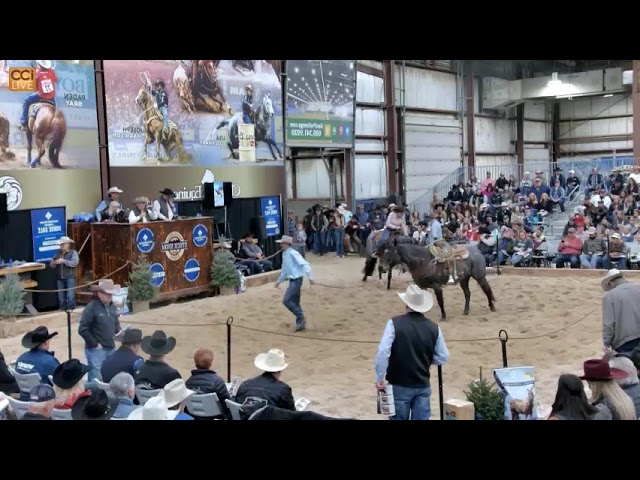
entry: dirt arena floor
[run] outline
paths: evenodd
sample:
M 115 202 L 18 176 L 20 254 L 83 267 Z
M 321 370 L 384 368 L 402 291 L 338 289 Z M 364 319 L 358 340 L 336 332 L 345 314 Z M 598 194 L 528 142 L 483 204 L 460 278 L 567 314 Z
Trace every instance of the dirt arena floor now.
M 402 313 L 404 306 L 396 294 L 408 285 L 411 276 L 407 273 L 393 280 L 391 292 L 371 278 L 367 283 L 360 282 L 363 260 L 356 257 L 341 259 L 330 256 L 320 258 L 310 255 L 317 283 L 341 288 L 303 285 L 302 304 L 308 316 L 308 330 L 302 334 L 293 334 L 294 320 L 281 303 L 284 287 L 275 290 L 272 283 L 252 288 L 240 295 L 217 297 L 177 304 L 122 318 L 122 325 L 136 324 L 148 335 L 158 327 L 177 338 L 177 348 L 166 358 L 169 363 L 180 370 L 186 380 L 192 367 L 192 355 L 197 347 L 210 347 L 216 354 L 214 369 L 226 377 L 226 326 L 209 326 L 213 323 L 224 323 L 228 316 L 233 316 L 232 374 L 246 378 L 259 373 L 253 365 L 254 356 L 271 348 L 283 348 L 291 364 L 282 378 L 292 386 L 294 397 L 305 397 L 312 401 L 310 409 L 330 415 L 363 419 L 383 419 L 376 415 L 373 362 L 386 321 L 392 316 Z M 464 398 L 463 392 L 470 381 L 478 379 L 480 366 L 485 377 L 492 376 L 492 369 L 502 365 L 501 348 L 497 333 L 504 328 L 511 338 L 508 343 L 509 366 L 535 366 L 537 400 L 548 406 L 553 400 L 560 373 L 580 373 L 583 360 L 601 355 L 601 299 L 603 294 L 598 278 L 547 278 L 506 275 L 492 276 L 488 278 L 498 301 L 496 314 L 489 311 L 486 298 L 476 283 L 472 282 L 471 314 L 467 317 L 462 316 L 464 296 L 459 286 L 445 288 L 445 298 L 449 320 L 441 325 L 450 351 L 450 360 L 444 369 L 444 399 Z M 67 337 L 62 316 L 57 314 L 57 320 L 51 320 L 61 334 L 52 340 L 57 358 L 66 359 Z M 22 350 L 19 336 L 0 339 L 0 347 L 8 360 L 14 360 Z M 439 419 L 436 367 L 432 371 L 432 419 Z M 72 329 L 74 355 L 84 360 L 83 344 L 75 325 Z M 435 305 L 429 317 L 437 321 L 440 313 Z M 265 330 L 273 333 L 255 332 L 241 327 Z

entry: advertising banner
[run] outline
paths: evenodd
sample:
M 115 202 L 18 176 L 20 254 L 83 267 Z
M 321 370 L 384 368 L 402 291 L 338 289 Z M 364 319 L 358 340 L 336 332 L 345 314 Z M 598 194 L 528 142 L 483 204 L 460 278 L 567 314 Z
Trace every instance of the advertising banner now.
M 287 60 L 286 137 L 288 147 L 336 147 L 349 148 L 353 146 L 354 124 L 353 112 L 355 92 L 354 88 L 356 75 L 355 60 Z
M 32 234 L 34 257 L 34 262 L 46 262 L 50 261 L 55 253 L 60 248 L 59 244 L 60 238 L 66 235 L 66 214 L 64 206 L 45 209 L 37 209 L 31 210 Z
M 219 167 L 243 165 L 242 135 L 246 124 L 253 127 L 254 156 L 259 165 L 283 166 L 282 101 L 280 78 L 281 60 L 104 60 L 104 68 L 110 167 L 170 166 Z
M 261 214 L 265 219 L 267 236 L 276 236 L 280 234 L 280 196 L 272 196 L 270 197 L 265 197 L 261 198 Z

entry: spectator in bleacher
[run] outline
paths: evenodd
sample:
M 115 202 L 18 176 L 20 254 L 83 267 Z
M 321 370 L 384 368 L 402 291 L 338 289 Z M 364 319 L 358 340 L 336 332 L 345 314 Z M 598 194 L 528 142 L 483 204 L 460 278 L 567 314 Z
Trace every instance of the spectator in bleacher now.
M 239 242 L 234 240 L 233 243 L 223 242 L 220 246 L 220 251 L 228 253 L 233 256 L 234 260 L 234 264 L 239 276 L 242 276 L 242 267 L 246 267 L 248 269 L 246 271 L 249 276 L 259 273 L 259 264 L 252 260 L 239 258 L 241 254 L 240 249 Z
M 613 420 L 637 420 L 634 403 L 631 399 L 618 385 L 614 380 L 624 378 L 627 376 L 625 371 L 610 367 L 608 362 L 602 359 L 586 360 L 583 367 L 585 374 L 579 378 L 587 381 L 592 393 L 591 404 L 597 407 L 603 406 L 610 410 Z
M 618 229 L 626 224 L 627 224 L 627 218 L 624 214 L 623 210 L 620 210 L 616 209 L 614 215 L 613 222 L 614 228 Z
M 602 188 L 591 196 L 590 201 L 593 205 L 596 205 L 599 209 L 601 201 L 608 210 L 612 203 L 612 199 L 606 190 Z
M 628 178 L 634 180 L 637 185 L 640 185 L 640 165 L 634 165 L 633 168 L 633 173 L 630 174 Z
M 566 193 L 569 197 L 572 202 L 580 193 L 580 180 L 575 174 L 575 170 L 571 169 L 573 170 L 569 170 L 567 179 L 566 180 Z
M 623 208 L 624 214 L 630 217 L 634 216 L 636 212 L 636 201 L 633 197 L 629 196 L 627 196 L 624 201 L 623 204 Z
M 466 236 L 470 242 L 478 242 L 479 240 L 479 225 L 477 221 L 471 225 L 469 229 L 465 232 Z
M 160 394 L 164 399 L 169 410 L 178 412 L 174 419 L 175 420 L 194 420 L 194 417 L 185 412 L 186 405 L 188 400 L 195 392 L 187 388 L 183 379 L 176 379 L 164 386 L 162 393 L 161 391 Z
M 618 385 L 630 398 L 634 404 L 635 410 L 635 417 L 636 419 L 640 418 L 640 381 L 638 376 L 638 372 L 632 360 L 627 355 L 621 354 L 614 354 L 616 355 L 606 354 L 605 359 L 608 357 L 609 366 L 613 369 L 623 370 L 626 374 L 626 377 L 617 379 L 615 380 Z
M 248 259 L 257 263 L 256 268 L 258 273 L 268 272 L 273 270 L 273 263 L 269 260 L 265 258 L 261 248 L 254 240 L 251 234 L 247 233 L 244 237 L 244 241 L 242 247 L 242 252 L 246 257 Z
M 322 212 L 320 205 L 315 205 L 314 214 L 311 220 L 311 226 L 314 235 L 313 244 L 313 253 L 317 255 L 323 256 L 326 249 L 326 238 L 329 225 L 328 219 Z M 376 212 L 379 212 L 379 205 L 376 205 Z
M 460 184 L 453 185 L 448 193 L 446 199 L 451 202 L 461 202 L 463 197 L 464 191 L 464 185 L 461 181 Z
M 580 264 L 580 260 L 579 257 L 582 251 L 582 241 L 576 235 L 576 229 L 572 227 L 567 230 L 567 236 L 561 240 L 558 246 L 558 254 L 553 261 L 557 266 L 564 265 L 565 262 L 570 262 L 572 268 L 579 268 Z
M 533 185 L 533 181 L 530 176 L 530 172 L 526 171 L 525 171 L 522 179 L 519 186 L 519 194 L 525 197 L 528 197 L 530 190 Z
M 145 336 L 142 340 L 141 347 L 143 351 L 149 355 L 149 359 L 145 361 L 138 372 L 135 376 L 136 387 L 145 390 L 152 390 L 161 389 L 173 380 L 181 378 L 180 373 L 165 362 L 165 356 L 174 350 L 177 342 L 174 337 L 167 337 L 165 332 L 161 330 L 157 330 L 150 336 Z
M 285 362 L 285 355 L 283 351 L 278 349 L 272 349 L 265 353 L 261 353 L 257 355 L 254 361 L 254 365 L 259 369 L 263 371 L 262 375 L 244 381 L 239 387 L 235 399 L 236 402 L 242 404 L 249 397 L 257 397 L 266 401 L 270 405 L 292 411 L 296 411 L 294 400 L 291 387 L 281 380 L 282 373 L 290 364 Z
M 90 395 L 91 392 L 85 388 L 84 376 L 91 370 L 90 366 L 82 364 L 78 359 L 71 359 L 57 366 L 52 376 L 53 386 L 56 395 L 55 404 L 55 408 L 60 409 L 71 409 L 78 399 Z
M 28 350 L 19 356 L 16 362 L 16 372 L 22 374 L 38 373 L 43 383 L 51 384 L 50 377 L 61 363 L 55 358 L 54 352 L 50 351 L 50 339 L 58 335 L 58 332 L 49 333 L 47 327 L 43 326 L 39 326 L 34 330 L 26 333 L 22 339 L 22 346 Z M 21 394 L 21 400 L 26 401 L 28 396 L 27 394 Z
M 598 192 L 604 187 L 604 178 L 602 174 L 598 173 L 598 169 L 595 167 L 591 169 L 591 173 L 588 177 L 586 183 L 586 195 L 589 196 Z
M 415 241 L 420 244 L 425 244 L 427 235 L 425 231 L 424 232 L 424 227 L 422 223 L 419 223 L 416 230 L 412 236 Z
M 199 348 L 194 355 L 194 359 L 195 369 L 191 371 L 191 376 L 185 383 L 186 387 L 199 395 L 216 393 L 223 413 L 226 419 L 230 419 L 231 415 L 226 404 L 225 400 L 232 400 L 224 380 L 216 372 L 212 370 L 214 355 L 212 351 L 207 349 Z
M 432 212 L 430 215 L 430 221 L 428 237 L 428 242 L 431 243 L 441 238 L 442 238 L 442 225 L 438 219 L 436 213 Z
M 478 208 L 483 204 L 484 200 L 484 195 L 481 187 L 476 187 L 476 189 L 471 198 L 470 204 L 471 203 L 473 207 Z
M 514 175 L 510 175 L 508 181 L 508 185 L 510 188 L 512 192 L 516 190 L 518 185 L 517 181 Z
M 542 170 L 537 170 L 535 173 L 534 184 L 535 186 L 535 180 L 538 179 L 539 179 L 541 184 L 544 185 L 546 185 L 547 184 L 545 180 L 544 173 Z
M 612 196 L 619 196 L 623 193 L 624 189 L 624 186 L 621 179 L 622 178 L 614 177 L 612 187 L 611 185 L 610 192 Z
M 20 420 L 51 420 L 51 414 L 54 407 L 54 401 L 56 397 L 54 389 L 49 384 L 40 384 L 31 388 L 29 396 L 29 405 L 27 411 Z
M 9 369 L 6 363 L 4 356 L 0 350 L 0 392 L 9 395 L 14 396 L 18 396 L 20 392 L 18 385 L 15 378 Z
M 539 200 L 535 193 L 531 192 L 528 197 L 526 204 L 526 208 L 528 208 L 536 211 L 540 209 Z
M 630 216 L 628 220 L 629 222 L 630 231 L 631 235 L 635 235 L 638 231 L 638 225 L 635 217 L 634 216 Z
M 498 253 L 498 261 L 500 265 L 504 265 L 509 258 L 513 255 L 514 249 L 514 244 L 513 231 L 505 226 L 501 227 L 501 237 L 499 242 Z
M 632 233 L 632 229 L 631 225 L 624 225 L 622 228 L 622 232 L 621 237 L 624 243 L 633 243 L 634 239 L 634 233 Z
M 590 404 L 587 399 L 582 380 L 578 376 L 571 374 L 564 374 L 559 377 L 557 393 L 553 404 L 551 413 L 547 420 L 612 420 L 609 408 L 598 408 Z
M 553 206 L 554 206 L 549 196 L 549 194 L 545 193 L 543 193 L 540 200 L 539 204 L 540 210 L 540 215 L 543 217 L 553 212 Z
M 486 226 L 483 226 L 478 229 L 479 240 L 478 241 L 478 248 L 485 258 L 486 264 L 491 264 L 494 260 L 494 255 L 495 257 L 497 239 Z
M 554 167 L 554 172 L 552 177 L 550 181 L 550 185 L 552 186 L 556 183 L 554 182 L 559 182 L 560 187 L 565 188 L 566 186 L 566 181 L 564 177 L 561 172 L 562 172 L 562 169 L 558 166 Z
M 539 223 L 540 219 L 536 213 L 536 210 L 533 208 L 526 207 L 524 211 L 523 224 L 523 229 L 528 233 L 532 233 L 534 230 L 537 223 Z
M 468 239 L 466 237 L 463 233 L 462 228 L 458 228 L 454 233 L 453 235 L 450 243 L 454 244 L 455 245 L 461 245 L 466 244 L 468 243 Z
M 490 185 L 493 187 L 495 185 L 495 181 L 492 177 L 491 171 L 487 171 L 486 174 L 485 178 L 481 183 L 482 188 L 484 196 L 485 195 L 487 195 L 488 187 Z
M 565 200 L 566 192 L 564 188 L 563 188 L 558 180 L 555 180 L 553 186 L 550 191 L 549 197 L 553 205 L 558 205 L 560 208 L 560 210 L 563 214 L 565 211 Z
M 605 262 L 605 268 L 610 270 L 612 261 L 618 263 L 617 269 L 621 270 L 627 270 L 627 258 L 628 248 L 619 233 L 613 233 L 610 237 L 608 253 Z
M 508 185 L 508 181 L 505 176 L 505 174 L 501 172 L 499 175 L 499 177 L 496 181 L 495 186 L 496 189 L 500 189 L 504 190 L 507 185 Z
M 102 364 L 100 372 L 103 382 L 108 383 L 120 372 L 125 372 L 134 377 L 138 369 L 143 365 L 144 359 L 138 355 L 142 340 L 142 330 L 134 328 L 125 328 L 121 335 L 121 346 L 110 355 Z
M 489 231 L 493 232 L 499 229 L 499 227 L 495 220 L 494 215 L 489 213 L 489 214 L 485 215 L 485 224 Z
M 534 232 L 531 238 L 533 242 L 533 252 L 541 252 L 549 250 L 546 243 L 546 238 L 544 234 L 544 226 L 538 226 Z
M 607 245 L 605 240 L 601 237 L 597 235 L 597 231 L 595 227 L 589 227 L 588 232 L 588 238 L 584 241 L 582 251 L 580 258 L 581 268 L 586 269 L 597 269 L 602 263 L 603 256 L 607 250 Z
M 529 238 L 524 230 L 520 230 L 517 238 L 514 242 L 513 247 L 513 253 L 511 257 L 511 263 L 514 267 L 520 265 L 524 261 L 530 258 L 530 256 L 533 250 L 533 241 Z
M 469 182 L 474 190 L 479 186 L 481 186 L 481 185 L 477 178 L 475 174 L 471 173 L 469 177 Z
M 606 293 L 603 298 L 603 346 L 605 351 L 614 350 L 619 353 L 630 353 L 640 344 L 640 285 L 627 281 L 619 270 L 612 268 L 601 282 L 601 286 Z
M 529 189 L 529 198 L 533 192 L 538 202 L 541 200 L 543 192 L 549 194 L 550 190 L 549 186 L 544 183 L 540 177 L 536 177 L 533 182 L 533 186 Z
M 117 406 L 113 415 L 113 418 L 123 419 L 128 418 L 129 414 L 138 407 L 134 405 L 135 393 L 135 382 L 133 376 L 128 373 L 123 371 L 115 375 L 109 382 L 110 391 L 118 401 Z

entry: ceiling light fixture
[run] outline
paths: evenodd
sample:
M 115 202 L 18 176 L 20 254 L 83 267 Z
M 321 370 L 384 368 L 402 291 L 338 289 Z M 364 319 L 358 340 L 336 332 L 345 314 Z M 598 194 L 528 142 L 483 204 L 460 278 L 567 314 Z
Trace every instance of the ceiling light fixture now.
M 558 78 L 558 73 L 553 71 L 551 80 L 548 82 L 548 86 L 551 87 L 556 87 L 562 84 L 562 83 Z

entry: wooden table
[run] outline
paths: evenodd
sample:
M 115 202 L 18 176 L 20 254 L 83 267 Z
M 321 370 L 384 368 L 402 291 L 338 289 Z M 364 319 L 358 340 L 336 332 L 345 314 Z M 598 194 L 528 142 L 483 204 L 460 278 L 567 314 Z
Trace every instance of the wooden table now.
M 14 273 L 18 275 L 21 285 L 26 289 L 32 289 L 38 286 L 36 281 L 31 278 L 31 273 L 37 271 L 44 270 L 47 266 L 43 263 L 30 262 L 9 268 L 4 268 L 0 269 L 0 277 L 4 277 L 12 273 Z M 33 307 L 32 292 L 25 292 L 25 307 L 28 313 L 35 315 L 39 312 Z

